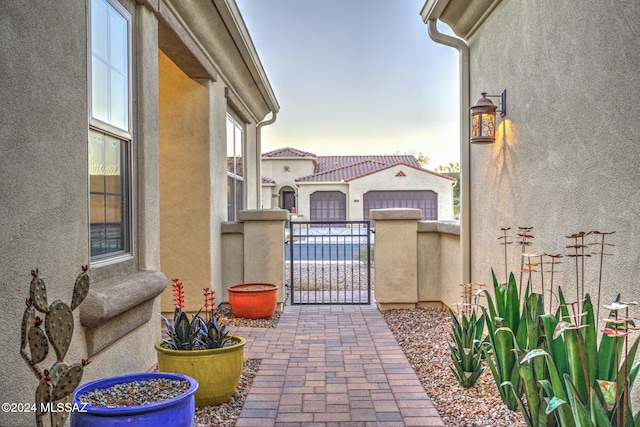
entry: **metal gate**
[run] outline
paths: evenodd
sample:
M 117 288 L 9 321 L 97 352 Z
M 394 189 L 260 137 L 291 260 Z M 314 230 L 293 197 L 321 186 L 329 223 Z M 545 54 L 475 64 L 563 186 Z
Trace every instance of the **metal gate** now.
M 372 256 L 371 249 L 373 240 L 369 221 L 290 221 L 285 250 L 287 276 L 289 281 L 291 304 L 371 304 L 371 293 L 372 283 L 371 270 Z

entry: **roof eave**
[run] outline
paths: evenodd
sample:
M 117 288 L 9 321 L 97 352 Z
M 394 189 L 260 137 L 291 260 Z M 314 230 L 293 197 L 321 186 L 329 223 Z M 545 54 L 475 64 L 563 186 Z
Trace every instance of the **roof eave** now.
M 243 18 L 235 2 L 231 0 L 212 0 L 216 6 L 231 35 L 259 90 L 271 111 L 277 113 L 280 107 L 257 52 Z
M 483 23 L 502 0 L 427 0 L 422 9 L 420 14 L 424 22 L 439 20 L 449 25 L 456 35 L 467 41 Z

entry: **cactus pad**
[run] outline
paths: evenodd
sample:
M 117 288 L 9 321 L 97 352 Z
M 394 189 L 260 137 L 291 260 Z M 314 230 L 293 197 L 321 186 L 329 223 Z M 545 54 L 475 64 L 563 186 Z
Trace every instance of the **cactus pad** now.
M 75 281 L 72 298 L 71 305 L 70 307 L 72 311 L 76 309 L 87 295 L 89 290 L 90 283 L 90 279 L 88 273 L 83 266 L 83 272 L 79 274 Z
M 45 329 L 50 342 L 56 352 L 57 360 L 62 361 L 68 350 L 74 330 L 74 322 L 72 313 L 68 305 L 60 300 L 55 300 L 49 308 L 49 312 L 45 318 Z
M 27 306 L 24 312 L 22 320 L 21 331 L 22 331 L 21 336 L 21 349 L 25 349 L 27 345 L 28 333 L 29 328 L 33 323 L 35 319 L 35 311 L 32 306 Z
M 55 362 L 51 369 L 50 371 L 49 369 L 49 375 L 51 382 L 54 386 L 58 381 L 61 376 L 68 371 L 69 367 L 65 362 Z
M 33 271 L 34 276 L 30 285 L 30 298 L 35 308 L 36 309 L 41 312 L 46 313 L 48 309 L 47 304 L 47 293 L 45 284 L 44 280 L 37 276 L 37 271 L 34 275 Z
M 44 361 L 48 354 L 49 346 L 47 339 L 44 332 L 40 328 L 35 326 L 31 326 L 28 331 L 28 341 L 30 350 L 31 364 L 36 364 Z
M 38 425 L 42 425 L 42 419 L 41 421 L 42 414 L 41 409 L 43 406 L 42 404 L 50 401 L 51 397 L 51 386 L 47 378 L 41 378 L 35 393 L 36 409 L 37 412 L 36 419 L 40 418 Z
M 58 400 L 70 395 L 81 382 L 83 374 L 83 368 L 81 364 L 77 363 L 77 364 L 72 365 L 58 377 L 53 388 L 52 396 L 52 400 Z
M 51 427 L 64 427 L 67 419 L 70 413 L 66 411 L 57 411 L 51 413 Z M 67 407 L 72 403 L 72 399 L 73 397 L 71 393 L 65 397 L 57 401 L 53 402 L 55 407 L 59 407 L 59 404 L 62 404 L 62 406 Z

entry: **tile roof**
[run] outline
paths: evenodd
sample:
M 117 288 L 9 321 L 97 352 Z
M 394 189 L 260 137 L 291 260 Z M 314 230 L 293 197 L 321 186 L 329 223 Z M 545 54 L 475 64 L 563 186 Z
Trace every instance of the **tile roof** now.
M 262 157 L 291 157 L 312 158 L 317 162 L 313 174 L 294 179 L 298 182 L 346 182 L 398 165 L 402 165 L 448 179 L 456 180 L 450 177 L 422 168 L 413 155 L 352 155 L 316 156 L 315 154 L 289 147 L 285 147 L 262 154 Z
M 414 165 L 403 162 L 387 163 L 376 160 L 367 159 L 361 162 L 316 173 L 303 177 L 297 178 L 295 182 L 347 182 L 399 165 L 414 169 L 447 179 L 454 181 L 456 179 Z
M 268 177 L 262 176 L 261 178 L 262 184 L 275 184 L 275 181 L 272 179 Z
M 317 160 L 316 173 L 334 169 L 366 161 L 372 161 L 386 164 L 403 163 L 420 168 L 420 165 L 415 157 L 411 155 L 352 155 L 350 156 L 317 156 Z
M 307 157 L 316 158 L 317 156 L 313 153 L 307 152 L 293 148 L 289 147 L 278 149 L 262 154 L 262 157 Z

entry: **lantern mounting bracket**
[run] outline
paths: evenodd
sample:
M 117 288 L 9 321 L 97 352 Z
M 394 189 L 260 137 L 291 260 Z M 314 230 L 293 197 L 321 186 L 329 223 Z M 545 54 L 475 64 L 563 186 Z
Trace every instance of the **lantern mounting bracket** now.
M 498 105 L 498 110 L 496 110 L 500 113 L 500 117 L 503 117 L 507 115 L 507 91 L 506 89 L 501 92 L 500 91 L 500 95 L 487 95 L 485 91 L 481 94 L 486 98 L 500 98 L 500 102 Z
M 500 99 L 497 111 L 500 113 L 500 117 L 505 117 L 506 115 L 507 108 L 506 93 L 506 89 L 505 89 L 498 95 L 489 95 L 485 93 L 482 95 L 488 98 L 500 98 Z

